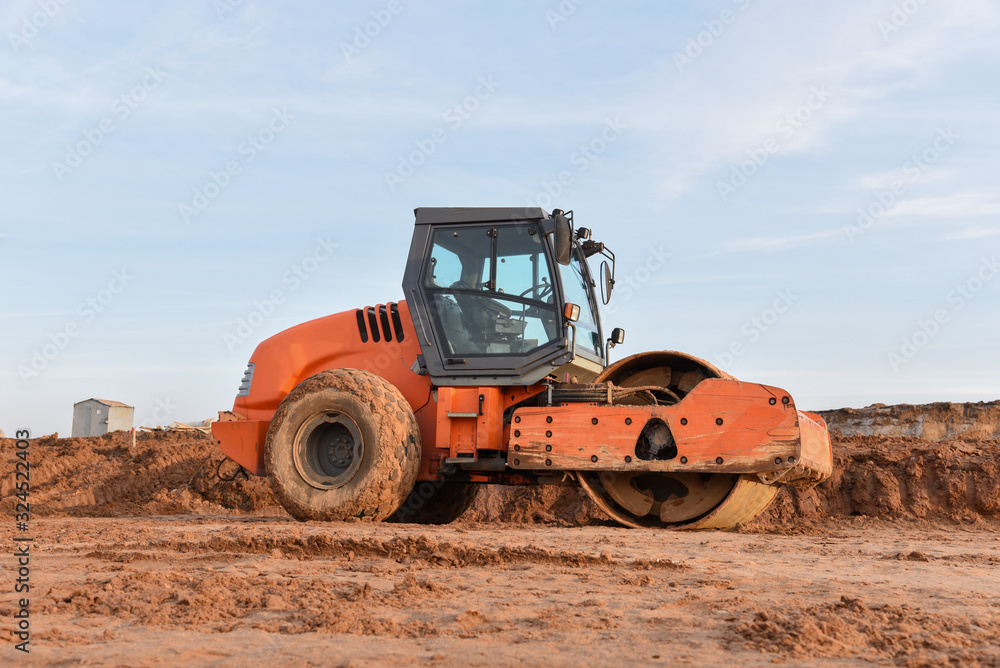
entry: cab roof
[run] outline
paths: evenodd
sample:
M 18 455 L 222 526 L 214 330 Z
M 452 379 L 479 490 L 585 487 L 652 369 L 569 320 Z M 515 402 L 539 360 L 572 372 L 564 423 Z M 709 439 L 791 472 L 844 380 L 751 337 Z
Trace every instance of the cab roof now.
M 416 225 L 439 224 L 452 224 L 536 220 L 548 218 L 550 214 L 540 207 L 510 207 L 506 208 L 494 207 L 419 207 L 414 210 Z

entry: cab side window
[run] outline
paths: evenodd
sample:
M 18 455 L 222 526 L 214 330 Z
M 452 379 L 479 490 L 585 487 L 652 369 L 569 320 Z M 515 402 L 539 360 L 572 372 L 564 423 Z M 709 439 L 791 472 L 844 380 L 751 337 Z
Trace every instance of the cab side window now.
M 481 290 L 486 288 L 485 283 L 490 279 L 492 250 L 492 239 L 489 235 L 490 229 L 481 227 L 470 227 L 457 230 L 439 230 L 435 232 L 430 261 L 424 283 L 425 287 L 451 288 Z
M 480 355 L 524 354 L 554 340 L 558 333 L 555 303 L 550 271 L 540 234 L 534 225 L 511 226 L 468 226 L 436 229 L 433 234 L 431 255 L 425 270 L 423 285 L 430 299 L 436 326 L 448 349 L 447 354 Z

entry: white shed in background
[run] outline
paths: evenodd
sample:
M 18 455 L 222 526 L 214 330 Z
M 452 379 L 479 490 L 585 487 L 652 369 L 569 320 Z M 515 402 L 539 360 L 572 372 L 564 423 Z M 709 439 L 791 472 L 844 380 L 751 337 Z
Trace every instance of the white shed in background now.
M 110 401 L 91 398 L 74 404 L 72 432 L 72 437 L 83 437 L 100 436 L 112 431 L 133 429 L 134 408 L 118 401 Z

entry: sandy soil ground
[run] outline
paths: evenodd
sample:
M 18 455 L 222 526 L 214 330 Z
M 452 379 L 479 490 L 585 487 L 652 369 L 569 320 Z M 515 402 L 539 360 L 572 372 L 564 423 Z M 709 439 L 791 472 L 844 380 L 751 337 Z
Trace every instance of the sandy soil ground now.
M 806 494 L 783 492 L 764 516 L 734 532 L 676 533 L 622 529 L 610 524 L 573 488 L 488 489 L 458 523 L 442 527 L 356 523 L 298 523 L 282 512 L 262 479 L 221 481 L 214 474 L 219 458 L 210 439 L 174 434 L 143 434 L 134 449 L 123 434 L 94 439 L 35 439 L 32 443 L 31 655 L 14 652 L 14 557 L 5 557 L 0 603 L 2 663 L 116 665 L 211 664 L 402 665 L 416 661 L 442 665 L 642 663 L 840 665 L 863 663 L 903 665 L 1000 665 L 1000 450 L 993 409 L 986 410 L 922 409 L 922 432 L 903 425 L 893 434 L 883 406 L 834 420 L 836 475 Z M 13 536 L 13 441 L 0 441 L 0 533 L 9 547 Z
M 284 518 L 176 516 L 151 518 L 54 518 L 37 522 L 34 568 L 32 663 L 125 665 L 297 662 L 312 665 L 405 665 L 417 660 L 446 665 L 540 664 L 619 665 L 623 662 L 757 665 L 780 662 L 840 665 L 845 660 L 912 665 L 1000 665 L 1000 539 L 994 527 L 904 525 L 860 518 L 831 521 L 793 533 L 668 533 L 599 526 L 582 527 L 469 525 L 437 528 L 358 524 L 299 524 Z M 9 619 L 10 596 L 5 595 L 3 617 Z

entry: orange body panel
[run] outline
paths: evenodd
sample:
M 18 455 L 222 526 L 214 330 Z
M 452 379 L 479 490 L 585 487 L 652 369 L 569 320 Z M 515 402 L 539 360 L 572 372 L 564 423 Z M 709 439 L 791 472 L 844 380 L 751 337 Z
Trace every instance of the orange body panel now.
M 737 473 L 752 473 L 790 468 L 801 455 L 799 413 L 787 393 L 778 388 L 732 380 L 708 379 L 699 384 L 680 403 L 669 406 L 591 406 L 575 404 L 546 408 L 522 408 L 515 411 L 509 465 L 516 469 L 722 471 Z M 655 417 L 666 423 L 676 443 L 677 456 L 668 460 L 642 460 L 636 456 L 636 444 L 646 424 Z
M 506 452 L 508 445 L 507 432 L 504 427 L 503 416 L 508 408 L 544 391 L 545 387 L 541 385 L 530 386 L 498 387 L 442 387 L 434 390 L 431 401 L 417 413 L 423 448 L 423 460 L 419 479 L 424 480 L 436 479 L 445 459 L 456 457 L 475 458 L 479 451 L 490 450 Z M 481 416 L 479 396 L 483 396 Z
M 255 473 L 264 471 L 264 455 L 263 446 L 270 423 L 266 421 L 252 420 L 213 422 L 212 429 L 213 433 L 226 455 L 249 470 Z
M 478 450 L 502 450 L 502 420 L 504 408 L 501 387 L 442 387 L 437 390 L 436 415 L 437 428 L 435 436 L 436 448 L 449 452 L 449 457 L 473 457 Z
M 292 389 L 304 380 L 322 371 L 338 368 L 353 368 L 367 370 L 386 379 L 397 387 L 415 410 L 428 402 L 431 388 L 429 379 L 413 371 L 420 350 L 406 301 L 398 304 L 404 340 L 387 340 L 383 331 L 377 343 L 371 335 L 366 343 L 361 341 L 355 310 L 324 317 L 295 326 L 263 341 L 248 360 L 256 366 L 251 395 L 238 397 L 232 410 L 252 420 L 270 421 L 279 404 Z

